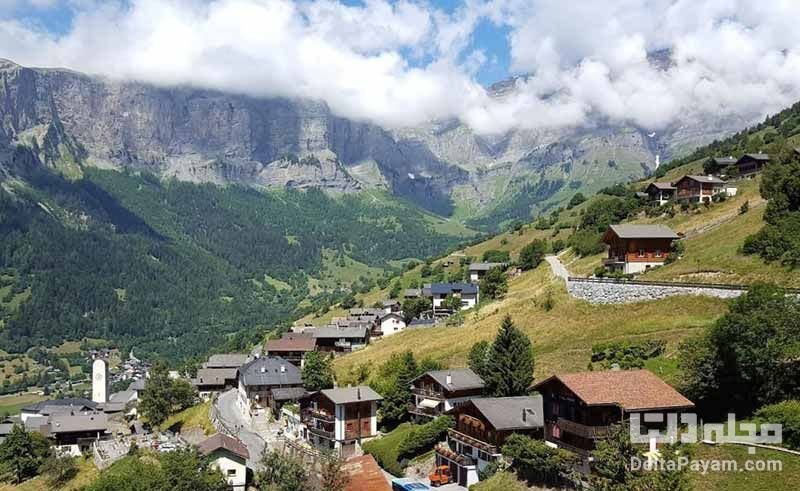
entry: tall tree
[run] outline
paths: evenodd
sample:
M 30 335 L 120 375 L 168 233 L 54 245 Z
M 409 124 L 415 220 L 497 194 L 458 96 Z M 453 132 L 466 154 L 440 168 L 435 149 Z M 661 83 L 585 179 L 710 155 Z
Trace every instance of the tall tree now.
M 490 349 L 485 368 L 486 375 L 484 380 L 488 394 L 495 397 L 517 396 L 527 394 L 529 388 L 533 381 L 534 363 L 534 358 L 531 341 L 523 332 L 516 328 L 510 316 L 506 316 Z
M 468 366 L 474 372 L 482 378 L 486 378 L 486 365 L 490 350 L 491 350 L 491 342 L 484 340 L 476 343 L 472 346 L 468 355 Z
M 317 351 L 313 351 L 306 354 L 302 375 L 303 384 L 308 391 L 315 391 L 333 388 L 334 382 L 334 376 L 331 364 L 331 358 L 322 352 Z
M 486 297 L 493 299 L 502 297 L 506 293 L 508 288 L 506 275 L 502 268 L 496 267 L 488 271 L 481 280 L 480 285 L 480 294 Z
M 294 458 L 282 455 L 276 451 L 269 451 L 265 449 L 261 459 L 261 470 L 257 472 L 255 478 L 258 491 L 306 491 L 310 489 L 309 478 L 307 471 L 301 462 Z
M 519 265 L 522 270 L 530 270 L 536 268 L 543 260 L 548 248 L 547 242 L 541 239 L 535 239 L 521 250 L 519 258 Z
M 407 409 L 408 402 L 411 402 L 411 381 L 418 375 L 418 368 L 417 363 L 411 351 L 406 351 L 399 356 L 395 380 L 390 385 L 384 396 L 381 408 L 382 418 L 382 422 L 389 426 L 394 426 L 406 420 L 408 416 Z
M 143 391 L 140 397 L 139 410 L 152 425 L 160 425 L 173 413 L 191 406 L 196 401 L 196 390 L 185 380 L 174 380 L 169 377 L 167 365 L 161 361 L 156 361 L 151 369 Z
M 15 424 L 11 432 L 0 445 L 0 473 L 3 480 L 19 483 L 37 475 L 41 466 L 50 453 L 49 444 L 45 438 L 37 432 L 28 432 L 20 425 Z

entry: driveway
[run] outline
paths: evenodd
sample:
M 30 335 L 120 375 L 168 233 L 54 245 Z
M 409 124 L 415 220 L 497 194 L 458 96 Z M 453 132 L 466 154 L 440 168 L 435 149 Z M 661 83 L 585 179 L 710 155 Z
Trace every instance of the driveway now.
M 553 273 L 557 276 L 561 278 L 566 282 L 569 276 L 569 272 L 557 256 L 553 255 L 548 255 L 544 258 L 549 264 Z
M 248 466 L 254 469 L 258 468 L 260 459 L 266 445 L 265 439 L 260 435 L 256 431 L 252 424 L 245 419 L 237 402 L 237 392 L 234 388 L 218 396 L 216 403 L 219 417 L 226 426 L 244 443 L 248 450 L 249 454 Z

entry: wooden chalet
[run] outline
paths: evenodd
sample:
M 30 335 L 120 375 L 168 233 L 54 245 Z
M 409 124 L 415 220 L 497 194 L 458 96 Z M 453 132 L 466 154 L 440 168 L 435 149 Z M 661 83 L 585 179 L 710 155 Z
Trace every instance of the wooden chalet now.
M 680 201 L 696 203 L 707 203 L 711 201 L 715 195 L 726 193 L 726 182 L 718 177 L 709 175 L 686 175 L 674 183 L 676 190 L 676 200 Z
M 421 419 L 425 420 L 436 417 L 471 399 L 481 397 L 484 387 L 484 382 L 476 373 L 468 368 L 463 369 L 455 369 L 428 371 L 413 380 L 411 389 L 413 400 L 409 406 L 409 413 L 416 419 Z
M 768 154 L 760 153 L 748 153 L 739 158 L 734 165 L 738 176 L 745 177 L 751 176 L 759 172 L 770 162 L 770 158 Z
M 691 410 L 695 405 L 654 374 L 646 370 L 616 371 L 612 370 L 555 375 L 535 385 L 534 389 L 540 393 L 544 400 L 545 439 L 560 447 L 584 455 L 595 449 L 596 442 L 607 437 L 611 426 L 628 419 L 631 413 L 657 412 L 672 413 Z
M 652 267 L 662 265 L 672 249 L 672 241 L 680 237 L 669 228 L 663 225 L 621 224 L 611 225 L 603 236 L 603 242 L 608 245 L 608 256 L 603 262 L 604 266 L 610 270 L 620 271 L 625 274 L 633 274 L 642 272 Z
M 544 425 L 543 400 L 540 395 L 530 396 L 472 399 L 447 411 L 456 419 L 456 427 L 448 430 L 447 441 L 438 445 L 435 450 L 437 467 L 445 464 L 450 467 L 450 474 L 459 485 L 468 487 L 479 480 L 478 473 L 500 456 L 502 446 L 511 434 L 520 433 L 536 438 L 542 438 Z
M 281 338 L 267 341 L 265 345 L 266 356 L 279 356 L 298 367 L 303 368 L 306 354 L 311 351 L 315 351 L 317 346 L 317 341 L 311 333 L 296 333 L 290 332 L 284 334 Z
M 357 447 L 365 440 L 378 435 L 377 424 L 377 402 L 383 398 L 368 386 L 360 386 L 322 390 L 311 394 L 300 400 L 301 418 L 304 425 L 303 438 L 313 445 L 326 450 L 335 450 L 344 458 L 357 454 Z
M 669 182 L 653 182 L 646 188 L 645 192 L 647 195 L 650 202 L 662 205 L 675 199 L 676 187 Z

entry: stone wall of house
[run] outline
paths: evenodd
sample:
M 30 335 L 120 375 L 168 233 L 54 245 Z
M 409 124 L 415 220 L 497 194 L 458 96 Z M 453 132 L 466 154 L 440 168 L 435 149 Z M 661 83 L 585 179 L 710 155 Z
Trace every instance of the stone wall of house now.
M 703 295 L 725 299 L 735 298 L 747 291 L 743 289 L 731 289 L 700 286 L 676 285 L 650 285 L 639 283 L 630 283 L 616 282 L 612 280 L 606 281 L 582 281 L 578 279 L 570 278 L 567 282 L 567 289 L 571 296 L 597 304 L 620 304 L 662 299 L 670 296 L 685 295 Z

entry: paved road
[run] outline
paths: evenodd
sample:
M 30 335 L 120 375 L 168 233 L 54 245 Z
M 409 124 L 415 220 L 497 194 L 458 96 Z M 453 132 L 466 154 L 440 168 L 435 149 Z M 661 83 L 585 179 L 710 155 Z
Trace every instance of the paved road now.
M 548 255 L 544 258 L 549 264 L 554 274 L 559 277 L 567 281 L 569 273 L 565 266 L 561 262 L 557 256 L 553 255 Z
M 246 421 L 237 403 L 237 393 L 236 389 L 232 389 L 218 396 L 216 403 L 219 416 L 223 421 L 227 427 L 234 431 L 236 436 L 244 443 L 248 450 L 250 457 L 248 461 L 248 465 L 255 469 L 266 445 L 265 441 L 254 429 L 250 423 Z

